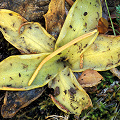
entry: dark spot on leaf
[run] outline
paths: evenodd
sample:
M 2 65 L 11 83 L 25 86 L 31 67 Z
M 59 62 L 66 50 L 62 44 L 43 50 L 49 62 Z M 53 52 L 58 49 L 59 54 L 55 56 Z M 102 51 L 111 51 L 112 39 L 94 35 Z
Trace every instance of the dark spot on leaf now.
M 27 68 L 29 66 L 27 65 L 22 63 L 23 67 L 23 69 Z
M 87 44 L 83 47 L 86 48 L 88 44 Z
M 91 2 L 90 3 L 91 5 Z
M 75 31 L 75 29 L 72 30 Z
M 13 28 L 15 25 L 15 23 L 13 23 Z
M 11 13 L 8 14 L 11 16 L 13 16 L 13 14 Z
M 72 25 L 68 26 L 71 28 L 72 28 Z
M 76 94 L 76 90 L 72 87 L 68 90 L 70 94 L 70 95 L 74 96 L 72 95 Z
M 57 86 L 54 91 L 54 96 L 56 96 L 60 94 L 60 88 Z
M 30 54 L 30 50 L 29 49 L 25 49 L 29 52 Z
M 84 12 L 84 16 L 85 16 L 89 13 L 86 12 Z
M 95 6 L 97 7 L 96 3 Z
M 56 43 L 56 40 L 52 41 L 55 43 Z
M 86 76 L 86 74 L 83 75 Z
M 71 74 L 69 73 L 66 75 L 69 76 Z
M 113 65 L 113 63 L 110 63 L 105 66 L 108 67 L 109 67 Z
M 52 46 L 52 44 L 48 43 L 46 43 L 50 46 Z
M 38 27 L 34 27 L 38 29 L 40 28 Z
M 66 64 L 64 64 L 64 69 L 66 66 Z
M 19 72 L 19 77 L 21 77 L 21 74 Z
M 13 39 L 14 42 L 16 42 L 16 39 Z
M 40 59 L 40 57 L 37 57 L 37 59 Z
M 46 79 L 50 79 L 51 77 L 52 76 L 48 74 L 46 78 Z
M 6 28 L 3 28 L 4 32 L 7 33 Z
M 87 27 L 87 24 L 86 21 L 84 26 Z
M 78 109 L 78 106 L 76 107 L 72 105 L 72 101 L 70 104 L 70 105 L 74 111 L 75 110 Z
M 61 62 L 66 60 L 66 57 L 60 57 L 57 61 L 57 62 Z
M 1 28 L 2 28 L 1 24 L 0 27 Z
M 86 100 L 84 99 L 86 98 L 82 97 L 83 100 Z
M 99 13 L 97 11 L 98 19 L 99 17 Z
M 11 80 L 14 80 L 12 79 L 14 78 L 10 77 Z
M 63 53 L 58 53 L 58 55 L 61 55 Z
M 12 66 L 12 63 L 10 63 L 10 66 Z
M 19 37 L 22 39 L 24 39 L 24 37 Z
M 67 90 L 63 91 L 65 94 L 66 95 L 67 94 Z
M 75 87 L 76 87 L 74 83 L 73 85 Z
M 12 87 L 12 84 L 8 85 L 6 86 L 8 87 Z
M 79 47 L 79 51 L 76 53 L 81 53 L 83 49 L 80 48 L 80 45 Z
M 82 78 L 81 80 L 83 80 Z
M 30 25 L 29 29 L 32 29 Z
M 77 43 L 76 43 L 73 45 L 77 45 Z

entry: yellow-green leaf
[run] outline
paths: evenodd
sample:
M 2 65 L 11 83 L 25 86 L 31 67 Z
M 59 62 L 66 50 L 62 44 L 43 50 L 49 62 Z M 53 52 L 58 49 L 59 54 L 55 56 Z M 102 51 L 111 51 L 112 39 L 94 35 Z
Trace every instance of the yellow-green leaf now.
M 41 53 L 41 54 L 23 55 L 11 56 L 1 62 L 0 63 L 0 81 L 1 79 L 0 85 L 0 89 L 3 90 L 26 90 L 33 89 L 39 87 L 41 87 L 45 85 L 56 76 L 58 72 L 64 68 L 64 64 L 63 63 L 59 63 L 53 59 L 56 59 L 54 58 L 50 59 L 42 68 L 39 72 L 39 73 L 31 85 L 32 86 L 28 86 L 28 83 L 33 74 L 33 73 L 39 64 L 49 53 Z
M 120 36 L 116 36 L 108 35 L 109 36 L 102 35 L 98 35 L 97 39 L 95 41 L 92 45 L 88 50 L 84 52 L 83 57 L 83 69 L 78 69 L 80 70 L 73 69 L 74 72 L 79 72 L 83 71 L 87 69 L 93 69 L 99 71 L 103 71 L 108 70 L 117 66 L 120 65 Z
M 84 39 L 80 40 L 81 41 L 74 44 L 68 48 L 61 52 L 59 56 L 62 57 L 66 58 L 67 62 L 69 63 L 69 67 L 72 69 L 77 69 L 75 70 L 79 69 L 78 70 L 80 69 L 80 58 L 81 54 L 85 52 L 91 45 L 95 40 L 97 38 L 98 34 L 98 32 L 96 32 L 92 35 L 91 35 L 88 37 Z
M 102 9 L 100 0 L 76 0 L 76 1 L 71 8 L 67 16 L 64 24 L 62 28 L 59 36 L 56 43 L 55 49 L 57 49 L 62 46 L 64 45 L 75 38 L 76 38 L 96 28 L 96 25 L 98 25 L 99 18 L 102 17 Z
M 55 38 L 53 37 L 49 34 L 47 32 L 39 23 L 35 22 L 27 22 L 27 20 L 26 20 L 18 14 L 12 11 L 3 9 L 0 9 L 0 30 L 4 36 L 7 41 L 9 42 L 23 53 L 35 53 L 48 52 L 52 52 L 54 47 L 55 42 Z
M 59 73 L 50 83 L 49 81 L 49 87 L 54 89 L 54 98 L 52 99 L 55 104 L 56 104 L 58 108 L 65 112 L 69 113 L 70 114 L 75 114 L 79 115 L 81 112 L 83 110 L 89 107 L 90 106 L 92 106 L 92 104 L 91 100 L 88 95 L 85 91 L 80 85 L 77 81 L 71 70 L 67 67 L 60 72 Z

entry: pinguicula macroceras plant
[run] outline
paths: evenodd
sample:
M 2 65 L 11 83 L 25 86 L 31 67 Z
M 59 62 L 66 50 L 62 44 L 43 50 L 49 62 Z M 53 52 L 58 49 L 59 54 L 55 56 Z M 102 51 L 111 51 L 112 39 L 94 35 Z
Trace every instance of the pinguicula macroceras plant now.
M 65 112 L 69 114 L 73 114 L 80 115 L 82 110 L 87 108 L 92 105 L 91 99 L 84 89 L 81 86 L 72 72 L 81 72 L 87 69 L 91 69 L 99 71 L 105 71 L 120 65 L 120 36 L 114 36 L 100 35 L 96 27 L 98 21 L 102 16 L 102 9 L 101 5 L 100 0 L 76 0 L 76 1 L 71 8 L 67 16 L 58 38 L 57 40 L 52 36 L 37 22 L 29 22 L 18 14 L 12 11 L 3 9 L 0 10 L 0 29 L 5 39 L 18 49 L 22 53 L 25 55 L 17 55 L 11 56 L 7 58 L 0 63 L 0 90 L 5 90 L 20 91 L 29 90 L 44 86 L 48 83 L 48 87 L 53 88 L 56 94 L 53 96 L 51 95 L 52 101 L 56 104 L 58 108 Z M 83 66 L 81 69 L 80 67 L 81 55 L 83 55 Z

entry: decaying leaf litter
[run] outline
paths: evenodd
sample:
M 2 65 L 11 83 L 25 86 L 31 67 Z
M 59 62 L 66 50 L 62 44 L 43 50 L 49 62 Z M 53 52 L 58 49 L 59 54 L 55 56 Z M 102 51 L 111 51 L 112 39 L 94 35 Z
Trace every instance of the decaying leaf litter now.
M 32 0 L 23 0 L 25 1 L 21 0 L 1 0 L 0 3 L 0 9 L 8 9 L 13 11 L 17 13 L 18 13 L 29 21 L 34 21 L 41 20 L 43 19 L 43 15 L 48 11 L 48 6 L 50 2 L 50 0 L 36 0 L 38 1 L 34 0 L 30 1 Z
M 63 54 L 66 54 L 66 52 L 64 53 L 63 51 Z M 64 62 L 65 57 L 64 60 L 63 58 L 62 58 Z M 70 59 L 69 57 L 68 59 Z M 71 29 L 71 26 L 70 27 Z M 59 39 L 59 38 L 58 37 L 58 39 Z M 59 59 L 59 61 L 60 61 L 60 60 Z M 62 60 L 61 59 L 61 61 L 62 61 Z

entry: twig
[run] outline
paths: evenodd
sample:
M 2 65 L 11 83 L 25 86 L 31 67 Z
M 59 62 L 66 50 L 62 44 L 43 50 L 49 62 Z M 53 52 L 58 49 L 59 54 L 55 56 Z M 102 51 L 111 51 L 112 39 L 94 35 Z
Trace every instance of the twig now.
M 115 107 L 116 107 L 115 111 L 114 112 L 115 115 L 117 113 L 117 115 L 112 117 L 111 120 L 115 120 L 117 116 L 119 113 L 118 108 L 119 108 L 119 104 L 116 103 Z M 117 111 L 118 111 L 118 112 L 117 112 Z
M 62 116 L 55 115 L 52 115 L 48 116 L 44 119 L 47 119 L 51 117 L 52 119 L 57 120 L 59 119 L 57 118 L 61 118 L 63 120 L 68 120 L 69 115 L 68 117 L 68 115 L 64 117 Z
M 21 24 L 18 30 L 19 35 L 20 33 L 20 29 L 25 25 L 31 24 L 29 23 L 31 22 L 26 22 L 22 24 Z
M 83 54 L 81 54 L 80 57 L 80 69 L 83 69 Z
M 106 5 L 109 16 L 112 27 L 114 35 L 116 36 L 115 30 L 113 24 L 110 14 L 109 9 L 107 3 L 107 1 L 105 0 Z

